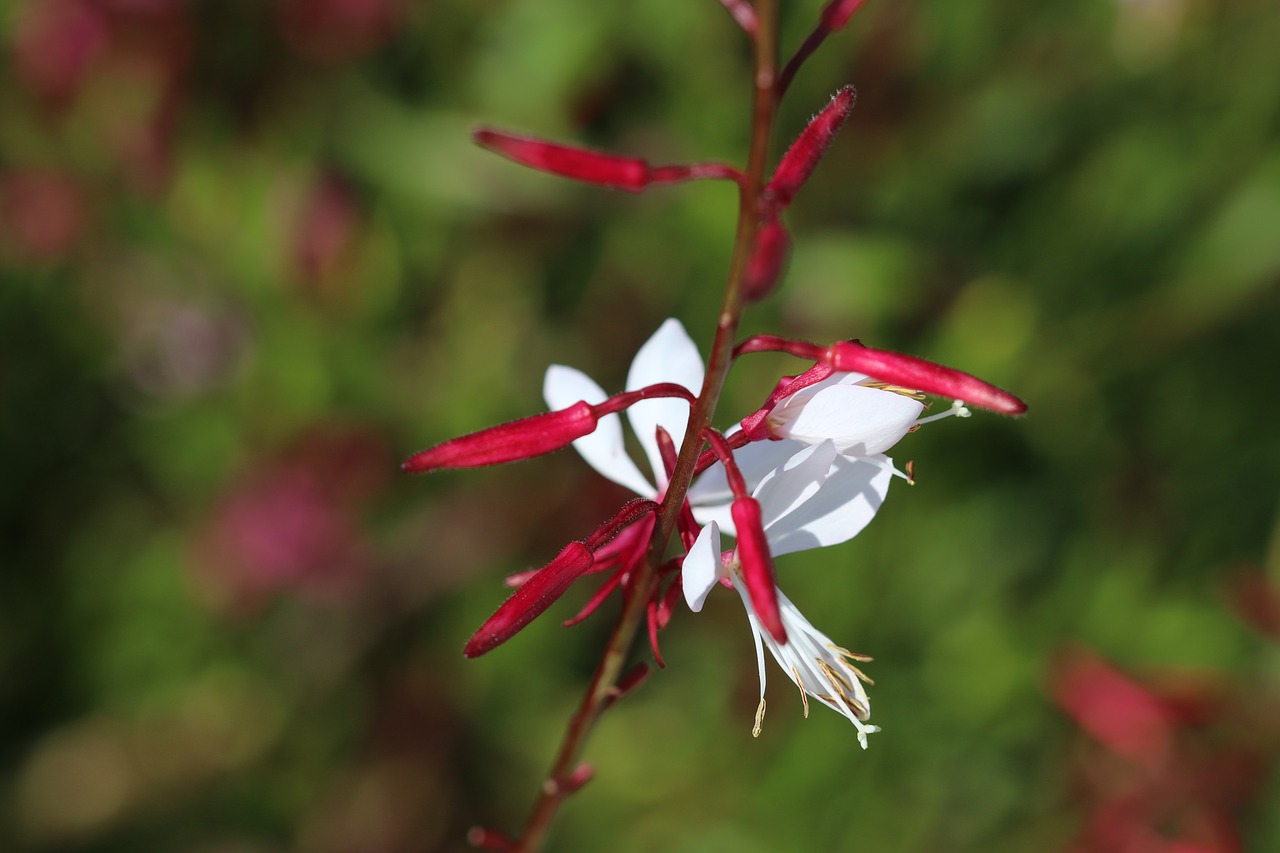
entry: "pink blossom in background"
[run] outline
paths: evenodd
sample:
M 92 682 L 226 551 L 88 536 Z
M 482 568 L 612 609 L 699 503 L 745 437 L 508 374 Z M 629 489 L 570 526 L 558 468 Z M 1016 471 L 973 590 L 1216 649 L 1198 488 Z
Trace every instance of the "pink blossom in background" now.
M 1239 853 L 1243 848 L 1237 828 L 1245 814 L 1264 806 L 1259 801 L 1263 783 L 1276 760 L 1277 724 L 1259 727 L 1252 722 L 1256 716 L 1280 720 L 1270 699 L 1250 696 L 1219 679 L 1188 673 L 1174 673 L 1157 680 L 1136 678 L 1121 672 L 1090 651 L 1077 650 L 1065 655 L 1052 678 L 1051 691 L 1057 704 L 1075 721 L 1096 747 L 1081 749 L 1075 766 L 1076 790 L 1085 814 L 1082 826 L 1068 850 L 1072 853 Z
M 385 470 L 393 470 L 377 432 L 320 427 L 285 454 L 252 467 L 229 485 L 194 542 L 193 567 L 198 588 L 219 608 L 234 612 L 254 609 L 276 594 L 295 594 L 318 600 L 341 601 L 357 594 L 373 563 L 373 546 L 360 526 L 361 508 L 385 487 Z
M 91 64 L 105 50 L 109 36 L 108 22 L 104 14 L 96 5 L 78 0 L 37 0 L 25 4 L 18 10 L 12 45 L 13 59 L 19 78 L 31 92 L 52 106 L 62 106 L 74 99 Z

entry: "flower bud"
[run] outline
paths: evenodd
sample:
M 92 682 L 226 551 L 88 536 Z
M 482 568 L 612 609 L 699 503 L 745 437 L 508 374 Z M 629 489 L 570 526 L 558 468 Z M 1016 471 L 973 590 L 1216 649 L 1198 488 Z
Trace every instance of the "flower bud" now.
M 786 229 L 776 216 L 765 221 L 755 235 L 755 240 L 744 271 L 743 292 L 746 302 L 753 302 L 761 300 L 772 292 L 780 278 L 789 253 L 790 238 Z
M 821 23 L 826 30 L 834 32 L 843 28 L 851 17 L 863 4 L 864 0 L 831 0 L 823 10 L 821 14 Z
M 472 137 L 476 143 L 509 159 L 534 169 L 589 183 L 636 192 L 645 188 L 650 183 L 648 163 L 642 159 L 625 157 L 550 142 L 491 129 L 482 128 L 473 131 Z
M 486 466 L 529 458 L 557 450 L 594 431 L 598 423 L 598 416 L 593 407 L 585 402 L 579 402 L 565 409 L 533 416 L 496 426 L 450 440 L 413 455 L 401 465 L 402 470 L 409 473 L 422 473 L 441 468 L 465 468 Z
M 790 203 L 796 191 L 807 181 L 853 109 L 856 93 L 852 86 L 846 86 L 838 91 L 829 103 L 809 124 L 784 155 L 765 189 L 766 198 L 771 198 L 779 210 L 786 208 Z
M 840 342 L 827 349 L 821 358 L 840 372 L 857 372 L 887 383 L 939 396 L 960 400 L 967 404 L 1010 415 L 1023 414 L 1028 406 L 1018 398 L 969 374 L 912 356 L 869 348 L 855 342 Z
M 753 608 L 762 625 L 779 644 L 785 644 L 788 640 L 779 609 L 776 582 L 776 574 L 766 535 L 764 531 L 760 505 L 756 499 L 749 497 L 737 498 L 732 504 L 731 511 L 737 533 L 736 557 L 741 566 L 741 578 L 745 585 Z
M 585 544 L 576 541 L 568 544 L 553 561 L 541 569 L 516 590 L 479 629 L 468 642 L 464 650 L 465 655 L 472 658 L 488 652 L 510 639 L 557 600 L 579 576 L 590 570 L 594 563 L 593 553 Z

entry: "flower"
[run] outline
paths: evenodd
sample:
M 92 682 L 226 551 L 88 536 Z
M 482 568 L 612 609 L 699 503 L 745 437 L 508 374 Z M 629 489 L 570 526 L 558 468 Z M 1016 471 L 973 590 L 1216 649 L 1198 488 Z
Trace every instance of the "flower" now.
M 573 442 L 573 446 L 590 466 L 607 478 L 646 498 L 655 498 L 666 486 L 665 470 L 656 436 L 657 427 L 665 428 L 677 448 L 681 446 L 687 425 L 689 404 L 681 398 L 641 400 L 629 407 L 627 416 L 655 476 L 656 487 L 639 469 L 626 451 L 620 417 L 617 413 L 601 417 L 593 432 Z M 696 346 L 678 320 L 668 318 L 638 351 L 627 374 L 626 391 L 636 391 L 655 384 L 672 383 L 682 386 L 696 394 L 702 386 L 704 367 Z M 596 405 L 608 399 L 606 392 L 582 371 L 562 365 L 552 365 L 546 373 L 543 390 L 545 400 L 552 411 L 566 409 L 580 402 Z
M 870 660 L 837 646 L 807 620 L 779 588 L 775 590 L 786 642 L 780 643 L 766 630 L 743 580 L 738 553 L 732 554 L 727 561 L 721 558 L 720 526 L 713 520 L 704 527 L 685 557 L 682 572 L 683 591 L 691 611 L 700 611 L 710 590 L 719 582 L 730 584 L 738 591 L 747 612 L 757 652 L 761 689 L 753 735 L 759 735 L 765 708 L 765 686 L 764 645 L 801 691 L 807 715 L 809 695 L 847 717 L 857 727 L 859 742 L 866 748 L 866 735 L 879 729 L 866 723 L 870 715 L 870 702 L 860 682 L 867 679 L 853 663 Z M 780 468 L 768 474 L 752 494 L 761 506 L 764 532 L 774 554 L 816 547 L 853 537 L 870 519 L 879 505 L 845 500 L 844 485 L 851 480 L 836 463 L 840 458 L 829 440 L 800 452 Z M 834 482 L 836 489 L 823 488 L 829 482 Z

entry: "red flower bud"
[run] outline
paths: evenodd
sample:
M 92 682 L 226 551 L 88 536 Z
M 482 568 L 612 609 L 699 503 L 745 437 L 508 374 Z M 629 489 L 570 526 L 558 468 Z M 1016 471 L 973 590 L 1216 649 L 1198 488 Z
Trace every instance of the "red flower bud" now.
M 649 183 L 649 166 L 643 159 L 625 157 L 559 144 L 491 129 L 482 128 L 474 131 L 472 137 L 476 143 L 520 164 L 542 171 L 589 183 L 638 192 Z
M 771 554 L 763 527 L 760 504 L 753 497 L 736 498 L 731 507 L 731 514 L 735 524 L 738 540 L 735 553 L 742 569 L 742 579 L 745 584 L 755 614 L 763 626 L 779 644 L 785 644 L 788 638 L 780 616 L 776 584 L 776 575 Z
M 422 473 L 441 468 L 470 468 L 509 462 L 549 453 L 593 432 L 598 424 L 598 416 L 590 404 L 579 402 L 565 409 L 536 415 L 486 429 L 450 440 L 415 454 L 402 464 L 402 470 L 409 473 Z
M 786 229 L 776 217 L 771 217 L 761 225 L 755 236 L 755 240 L 745 268 L 743 286 L 744 297 L 747 302 L 759 301 L 771 293 L 780 279 L 790 249 L 790 238 Z
M 821 358 L 839 371 L 864 373 L 877 380 L 931 394 L 960 400 L 968 404 L 1010 415 L 1023 414 L 1028 407 L 1019 398 L 969 374 L 912 356 L 869 348 L 855 342 L 840 342 L 827 349 Z
M 796 191 L 807 181 L 853 109 L 856 93 L 852 86 L 846 86 L 838 91 L 827 106 L 813 119 L 784 155 L 765 189 L 766 198 L 771 198 L 780 210 L 789 205 Z
M 864 0 L 831 0 L 823 10 L 821 14 L 821 24 L 827 31 L 836 31 L 842 29 L 851 17 L 863 4 Z
M 649 186 L 703 179 L 725 179 L 740 182 L 743 176 L 739 170 L 729 165 L 712 162 L 651 167 L 645 159 L 615 155 L 485 128 L 474 130 L 472 136 L 476 143 L 515 162 L 537 170 L 588 183 L 635 192 L 641 191 Z
M 581 542 L 570 542 L 554 560 L 536 573 L 514 592 L 480 628 L 467 643 L 464 652 L 467 657 L 475 657 L 488 652 L 510 639 L 557 600 L 579 576 L 591 569 L 594 559 L 591 550 Z

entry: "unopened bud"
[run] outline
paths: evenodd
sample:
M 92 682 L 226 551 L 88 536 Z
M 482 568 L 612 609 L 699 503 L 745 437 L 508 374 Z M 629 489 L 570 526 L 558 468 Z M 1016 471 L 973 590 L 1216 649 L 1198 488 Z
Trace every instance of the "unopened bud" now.
M 781 619 L 777 594 L 776 575 L 766 535 L 763 528 L 760 504 L 753 497 L 735 499 L 731 506 L 731 514 L 735 524 L 738 538 L 736 556 L 741 566 L 741 575 L 753 608 L 762 625 L 779 644 L 787 643 L 787 635 Z
M 821 14 L 822 26 L 829 31 L 836 31 L 842 29 L 851 17 L 863 4 L 864 0 L 831 0 L 823 10 Z
M 853 109 L 856 95 L 853 86 L 846 86 L 838 91 L 827 106 L 811 120 L 809 124 L 783 156 L 774 174 L 765 189 L 766 198 L 771 198 L 779 210 L 788 206 L 797 190 L 807 181 Z
M 755 236 L 754 244 L 746 263 L 743 282 L 743 296 L 748 303 L 758 301 L 771 294 L 780 279 L 789 253 L 790 239 L 788 232 L 777 217 L 770 217 L 760 227 Z
M 1027 408 L 1026 404 L 1015 396 L 969 374 L 912 356 L 869 348 L 855 342 L 840 342 L 827 349 L 822 358 L 839 372 L 857 372 L 887 383 L 935 395 L 959 400 L 967 404 L 1010 415 L 1023 414 Z
M 475 657 L 488 652 L 507 641 L 559 599 L 574 581 L 593 566 L 594 558 L 590 549 L 580 542 L 570 542 L 555 559 L 532 576 L 508 598 L 469 640 L 464 650 L 466 657 Z
M 485 128 L 474 130 L 471 138 L 478 144 L 522 165 L 538 170 L 589 183 L 637 192 L 649 184 L 649 167 L 644 159 L 624 157 Z
M 443 468 L 465 468 L 486 466 L 529 458 L 557 450 L 595 431 L 599 419 L 592 406 L 584 402 L 579 402 L 565 409 L 532 416 L 486 429 L 450 440 L 415 454 L 402 464 L 402 470 L 409 473 L 421 473 Z

